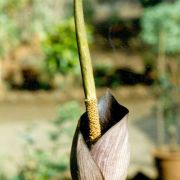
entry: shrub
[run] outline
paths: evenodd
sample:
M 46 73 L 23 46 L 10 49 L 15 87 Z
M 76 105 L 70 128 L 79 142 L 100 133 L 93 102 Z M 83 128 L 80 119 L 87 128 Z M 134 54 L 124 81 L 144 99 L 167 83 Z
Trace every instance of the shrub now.
M 165 53 L 170 54 L 175 54 L 180 53 L 180 5 L 180 1 L 175 2 L 177 3 L 171 4 L 167 4 L 163 3 L 157 6 L 145 9 L 141 20 L 142 28 L 141 36 L 144 41 L 148 44 L 153 46 L 154 50 L 156 50 L 159 45 L 160 37 L 160 33 L 164 33 L 164 43 Z
M 178 73 L 173 69 L 169 69 L 167 65 L 170 67 L 170 61 L 165 61 L 167 60 L 167 56 L 180 54 L 180 2 L 179 0 L 172 4 L 163 3 L 157 6 L 152 7 L 145 10 L 142 18 L 142 29 L 141 36 L 145 43 L 149 44 L 152 48 L 150 52 L 153 53 L 158 54 L 157 62 L 157 66 L 158 80 L 156 83 L 156 95 L 158 110 L 158 114 L 159 118 L 158 119 L 159 123 L 158 131 L 159 137 L 158 137 L 160 145 L 164 145 L 165 134 L 168 134 L 170 146 L 170 150 L 174 150 L 177 145 L 177 140 L 176 133 L 178 128 L 176 124 L 177 120 L 176 116 L 175 109 L 177 103 L 174 94 L 178 88 L 177 84 L 173 82 L 173 75 L 178 77 Z
M 78 51 L 77 48 L 74 21 L 73 19 L 69 19 L 62 22 L 51 29 L 51 31 L 49 31 L 48 30 L 46 39 L 43 42 L 43 47 L 45 54 L 45 65 L 46 69 L 50 75 L 54 75 L 56 73 L 60 73 L 65 75 L 69 73 L 78 73 L 79 71 Z M 91 32 L 90 28 L 88 28 L 89 36 L 89 40 L 92 40 Z

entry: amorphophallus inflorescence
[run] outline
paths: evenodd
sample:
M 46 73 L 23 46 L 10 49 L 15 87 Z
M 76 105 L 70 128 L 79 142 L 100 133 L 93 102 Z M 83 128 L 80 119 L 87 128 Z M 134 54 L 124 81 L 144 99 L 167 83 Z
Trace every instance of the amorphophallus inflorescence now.
M 81 116 L 77 126 L 72 145 L 70 162 L 72 179 L 75 180 L 122 180 L 126 179 L 130 156 L 129 144 L 128 139 L 128 125 L 127 127 L 128 114 L 129 112 L 127 108 L 119 104 L 109 91 L 106 92 L 104 96 L 101 97 L 98 104 L 96 93 L 92 67 L 90 54 L 87 40 L 84 20 L 82 0 L 74 0 L 74 12 L 76 32 L 77 41 L 83 84 L 84 89 L 85 99 L 86 112 Z

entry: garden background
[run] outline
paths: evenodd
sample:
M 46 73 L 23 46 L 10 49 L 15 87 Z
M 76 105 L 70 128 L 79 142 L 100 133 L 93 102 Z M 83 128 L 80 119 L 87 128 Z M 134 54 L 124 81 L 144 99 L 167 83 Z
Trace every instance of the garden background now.
M 20 0 L 16 1 L 10 0 L 0 0 L 0 109 L 0 180 L 43 180 L 70 179 L 69 164 L 69 157 L 72 139 L 78 119 L 84 111 L 83 98 L 84 98 L 77 51 L 73 13 L 73 0 Z M 128 179 L 157 179 L 157 174 L 152 153 L 155 147 L 169 145 L 176 149 L 180 141 L 180 123 L 179 119 L 180 111 L 179 79 L 180 71 L 180 0 L 84 0 L 84 6 L 88 37 L 93 65 L 98 98 L 109 88 L 119 101 L 129 109 L 129 128 L 131 148 L 131 161 L 128 174 Z M 161 120 L 163 114 L 163 123 Z

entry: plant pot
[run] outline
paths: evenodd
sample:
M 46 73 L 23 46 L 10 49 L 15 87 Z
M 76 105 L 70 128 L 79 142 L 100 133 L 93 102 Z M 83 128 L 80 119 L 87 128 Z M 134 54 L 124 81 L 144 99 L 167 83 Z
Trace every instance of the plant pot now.
M 156 150 L 154 154 L 156 166 L 159 174 L 159 179 L 162 180 L 180 180 L 180 151 L 172 152 L 171 152 L 167 150 Z

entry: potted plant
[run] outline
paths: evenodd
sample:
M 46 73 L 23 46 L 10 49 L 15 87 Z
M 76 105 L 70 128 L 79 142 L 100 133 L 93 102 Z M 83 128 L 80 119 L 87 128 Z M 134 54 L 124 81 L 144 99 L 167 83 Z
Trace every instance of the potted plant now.
M 162 4 L 145 10 L 142 19 L 142 37 L 144 41 L 152 47 L 152 52 L 155 52 L 157 55 L 157 81 L 155 85 L 155 95 L 157 107 L 157 124 L 158 146 L 154 152 L 154 155 L 159 173 L 160 179 L 170 180 L 171 179 L 176 180 L 180 180 L 180 150 L 177 139 L 177 132 L 178 132 L 176 108 L 177 109 L 176 94 L 178 87 L 178 82 L 174 80 L 176 75 L 178 78 L 178 71 L 176 72 L 172 65 L 172 56 L 176 61 L 176 67 L 178 64 L 176 57 L 180 52 L 180 43 L 179 38 L 180 28 L 180 24 L 178 20 L 180 17 L 180 1 L 175 2 L 177 3 L 171 4 Z

